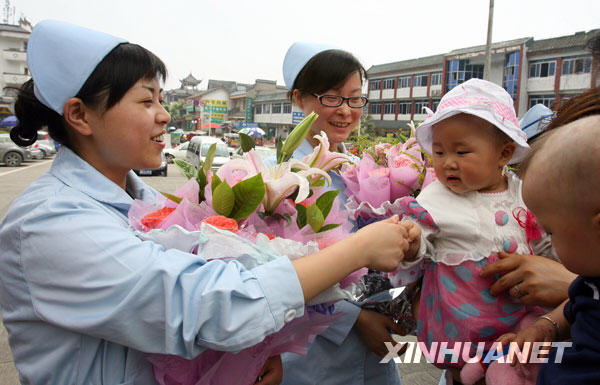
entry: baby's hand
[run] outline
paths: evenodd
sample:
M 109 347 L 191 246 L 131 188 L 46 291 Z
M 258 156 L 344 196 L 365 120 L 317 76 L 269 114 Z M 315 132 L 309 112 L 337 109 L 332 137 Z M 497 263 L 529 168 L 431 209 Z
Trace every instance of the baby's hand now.
M 524 352 L 527 356 L 523 362 L 528 362 L 533 342 L 552 342 L 556 337 L 556 331 L 552 325 L 552 324 L 542 319 L 538 319 L 538 320 L 526 328 L 516 333 L 507 333 L 501 336 L 496 340 L 502 344 L 502 346 L 506 346 L 512 342 L 516 343 L 521 351 L 523 350 L 524 343 L 528 342 L 531 344 L 529 349 Z M 510 366 L 514 366 L 520 361 L 514 357 L 513 358 Z
M 407 240 L 409 244 L 409 248 L 405 253 L 405 259 L 410 260 L 414 259 L 419 251 L 421 239 L 421 227 L 414 222 L 410 221 L 401 221 L 400 223 L 406 230 L 407 236 Z
M 392 271 L 396 269 L 399 263 L 404 257 L 405 253 L 408 249 L 409 245 L 407 232 L 404 226 L 399 223 L 398 216 L 394 215 L 388 219 L 373 223 L 360 229 L 352 236 L 357 239 L 354 249 L 361 250 L 367 258 L 365 266 L 369 267 L 370 269 L 382 271 Z

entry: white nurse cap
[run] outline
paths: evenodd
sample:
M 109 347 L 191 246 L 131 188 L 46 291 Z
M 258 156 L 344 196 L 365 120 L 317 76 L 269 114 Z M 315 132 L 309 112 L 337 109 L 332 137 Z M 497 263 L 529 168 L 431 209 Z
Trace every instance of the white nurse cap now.
M 283 72 L 285 85 L 290 90 L 292 90 L 295 81 L 298 75 L 310 59 L 319 53 L 328 50 L 339 49 L 339 48 L 331 45 L 323 44 L 318 44 L 303 42 L 296 42 L 291 45 L 286 54 L 283 64 Z
M 102 32 L 89 29 L 65 22 L 53 20 L 45 20 L 36 24 L 29 39 L 27 50 L 27 61 L 30 72 L 34 80 L 34 92 L 40 102 L 62 115 L 64 106 L 67 100 L 78 93 L 96 67 L 113 48 L 128 41 Z

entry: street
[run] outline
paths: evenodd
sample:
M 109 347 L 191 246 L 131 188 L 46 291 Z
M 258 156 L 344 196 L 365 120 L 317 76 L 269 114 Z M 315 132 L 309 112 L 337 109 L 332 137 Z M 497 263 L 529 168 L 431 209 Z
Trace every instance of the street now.
M 50 169 L 52 159 L 28 163 L 20 167 L 10 167 L 0 166 L 0 218 L 3 218 L 11 202 L 30 184 L 43 173 Z M 397 364 L 402 377 L 402 385 L 421 385 L 438 384 L 441 371 L 430 364 L 423 362 L 419 363 Z M 0 320 L 0 385 L 19 385 L 18 375 L 13 363 L 12 355 L 8 346 L 7 333 Z M 168 164 L 168 177 L 155 176 L 142 178 L 145 182 L 159 191 L 172 193 L 184 184 L 187 180 L 173 164 Z M 414 337 L 402 337 L 403 341 L 415 341 Z

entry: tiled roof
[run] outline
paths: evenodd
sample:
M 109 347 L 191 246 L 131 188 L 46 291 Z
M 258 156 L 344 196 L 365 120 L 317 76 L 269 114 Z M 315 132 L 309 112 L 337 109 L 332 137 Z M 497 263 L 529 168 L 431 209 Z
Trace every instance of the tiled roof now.
M 533 41 L 527 50 L 532 53 L 537 52 L 554 50 L 559 49 L 577 48 L 580 49 L 585 47 L 588 38 L 600 32 L 600 29 L 595 29 L 587 32 L 581 31 L 572 35 Z
M 234 90 L 238 87 L 236 87 L 236 83 L 235 81 L 231 81 L 217 80 L 209 79 L 207 89 L 223 88 L 229 91 Z
M 202 81 L 197 79 L 190 73 L 187 77 L 179 81 L 182 82 L 188 83 L 196 85 L 200 83 Z
M 284 92 L 270 93 L 261 94 L 256 96 L 255 100 L 254 98 L 255 103 L 257 102 L 278 101 L 287 101 L 287 91 Z
M 494 50 L 511 47 L 512 46 L 517 46 L 526 43 L 533 38 L 527 37 L 523 38 L 494 43 L 492 43 L 492 50 Z M 477 46 L 470 47 L 453 50 L 443 56 L 452 56 L 465 54 L 479 52 L 484 52 L 486 48 L 486 44 Z
M 0 31 L 18 32 L 19 33 L 30 34 L 30 32 L 21 27 L 17 25 L 5 24 L 0 24 Z
M 431 56 L 389 63 L 371 66 L 367 71 L 367 76 L 370 78 L 376 76 L 380 74 L 384 74 L 388 72 L 396 72 L 422 67 L 427 67 L 439 65 L 440 69 L 442 68 L 444 55 L 434 55 Z
M 396 120 L 398 121 L 386 120 L 370 120 L 370 122 L 373 122 L 376 128 L 391 129 L 396 129 L 408 127 L 407 125 L 408 121 Z

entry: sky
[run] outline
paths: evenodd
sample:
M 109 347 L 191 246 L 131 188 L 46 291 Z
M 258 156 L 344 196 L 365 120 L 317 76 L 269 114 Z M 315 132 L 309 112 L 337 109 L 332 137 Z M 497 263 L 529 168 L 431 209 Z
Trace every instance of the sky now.
M 352 52 L 367 69 L 374 65 L 445 53 L 454 49 L 486 44 L 489 0 L 298 0 L 34 0 L 8 0 L 14 9 L 14 21 L 23 15 L 33 24 L 45 19 L 63 20 L 116 35 L 143 46 L 152 51 L 164 61 L 170 74 L 164 89 L 178 88 L 180 80 L 190 73 L 202 81 L 200 88 L 205 89 L 209 78 L 253 84 L 256 79 L 276 80 L 278 85 L 283 85 L 282 64 L 287 49 L 295 41 L 328 43 Z M 493 42 L 529 37 L 541 39 L 567 35 L 600 27 L 600 0 L 494 0 Z

